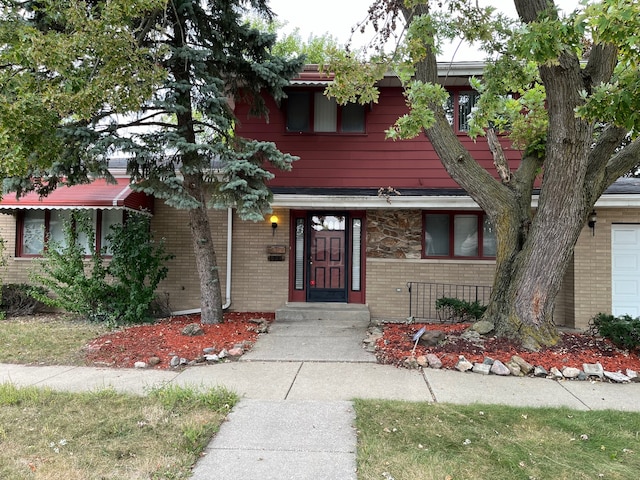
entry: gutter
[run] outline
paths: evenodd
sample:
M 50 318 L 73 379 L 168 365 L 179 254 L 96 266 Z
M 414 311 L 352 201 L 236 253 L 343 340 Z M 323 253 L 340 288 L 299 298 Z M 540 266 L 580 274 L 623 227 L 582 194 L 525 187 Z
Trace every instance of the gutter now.
M 231 304 L 231 289 L 232 267 L 232 245 L 233 223 L 233 209 L 229 206 L 227 213 L 227 258 L 225 288 L 225 303 L 221 306 L 224 311 L 229 308 Z M 171 312 L 171 316 L 183 315 L 187 315 L 201 313 L 201 308 L 194 309 L 184 310 Z

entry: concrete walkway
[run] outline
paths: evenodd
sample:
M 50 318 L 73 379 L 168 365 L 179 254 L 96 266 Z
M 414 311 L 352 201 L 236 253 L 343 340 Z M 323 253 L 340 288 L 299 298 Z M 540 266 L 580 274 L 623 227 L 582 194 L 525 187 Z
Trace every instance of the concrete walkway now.
M 143 370 L 58 366 L 32 366 L 0 364 L 0 383 L 9 382 L 19 386 L 40 386 L 69 391 L 92 391 L 109 387 L 127 393 L 144 394 L 152 387 L 168 383 L 201 387 L 224 386 L 238 393 L 243 398 L 230 414 L 194 469 L 192 480 L 223 478 L 227 480 L 260 480 L 279 479 L 312 480 L 356 479 L 356 437 L 353 427 L 355 416 L 351 401 L 355 398 L 384 399 L 465 404 L 474 403 L 490 403 L 517 406 L 563 406 L 579 410 L 602 409 L 640 411 L 640 383 L 620 385 L 600 382 L 558 381 L 536 378 L 499 377 L 443 370 L 409 370 L 376 364 L 373 355 L 362 350 L 360 345 L 367 325 L 320 323 L 299 325 L 275 322 L 269 334 L 261 336 L 253 350 L 239 362 L 193 367 L 180 371 Z

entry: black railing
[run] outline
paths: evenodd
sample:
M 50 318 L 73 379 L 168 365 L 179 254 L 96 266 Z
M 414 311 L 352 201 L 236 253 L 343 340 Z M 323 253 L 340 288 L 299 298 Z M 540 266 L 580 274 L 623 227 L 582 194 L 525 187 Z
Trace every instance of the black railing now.
M 439 317 L 436 310 L 435 305 L 437 300 L 444 297 L 457 299 L 472 303 L 478 301 L 482 306 L 488 303 L 492 288 L 488 286 L 443 284 L 416 282 L 408 282 L 407 285 L 409 292 L 409 318 L 431 321 L 439 321 Z

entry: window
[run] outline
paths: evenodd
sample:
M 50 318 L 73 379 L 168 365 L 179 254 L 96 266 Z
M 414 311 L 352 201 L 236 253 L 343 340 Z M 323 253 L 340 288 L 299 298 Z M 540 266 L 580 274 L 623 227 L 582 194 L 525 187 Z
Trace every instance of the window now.
M 321 90 L 315 91 L 289 91 L 286 106 L 286 126 L 287 132 L 346 133 L 365 133 L 365 109 L 363 105 L 352 103 L 343 106 L 337 104 L 336 99 L 326 97 Z
M 469 118 L 478 100 L 479 96 L 478 92 L 474 91 L 459 91 L 457 92 L 452 92 L 447 102 L 445 109 L 446 116 L 452 126 L 455 125 L 456 131 L 465 132 L 469 130 Z
M 423 256 L 428 258 L 432 257 L 443 258 L 494 258 L 497 250 L 495 231 L 485 214 L 481 212 L 425 212 L 424 217 L 424 243 Z
M 17 229 L 18 239 L 16 256 L 36 256 L 42 254 L 47 241 L 52 241 L 63 246 L 65 242 L 63 224 L 70 219 L 71 210 L 23 210 L 19 212 Z M 110 231 L 110 226 L 123 223 L 123 210 L 92 210 L 90 213 L 96 236 L 96 249 L 105 248 L 105 253 L 110 254 L 108 242 L 106 238 Z M 91 254 L 86 234 L 80 234 L 77 242 L 83 247 L 86 254 Z

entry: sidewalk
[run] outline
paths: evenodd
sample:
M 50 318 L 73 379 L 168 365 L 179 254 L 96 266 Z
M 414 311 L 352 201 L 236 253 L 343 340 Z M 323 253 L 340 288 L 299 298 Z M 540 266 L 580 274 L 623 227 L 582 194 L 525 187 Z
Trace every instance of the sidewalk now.
M 583 381 L 556 381 L 545 379 L 490 376 L 446 370 L 409 370 L 376 364 L 373 355 L 360 348 L 366 326 L 354 325 L 350 327 L 322 325 L 322 339 L 318 339 L 310 325 L 298 326 L 273 324 L 272 332 L 260 338 L 252 352 L 239 362 L 193 367 L 180 371 L 141 370 L 59 366 L 32 366 L 0 364 L 0 383 L 9 382 L 19 386 L 38 386 L 67 391 L 91 391 L 111 387 L 118 391 L 143 395 L 152 387 L 168 383 L 200 387 L 225 386 L 242 397 L 194 469 L 193 480 L 217 478 L 251 480 L 287 479 L 304 480 L 355 479 L 356 437 L 353 426 L 355 416 L 351 402 L 354 398 L 383 399 L 464 404 L 475 403 L 490 403 L 516 406 L 567 407 L 579 410 L 600 409 L 640 411 L 640 384 L 617 384 Z

